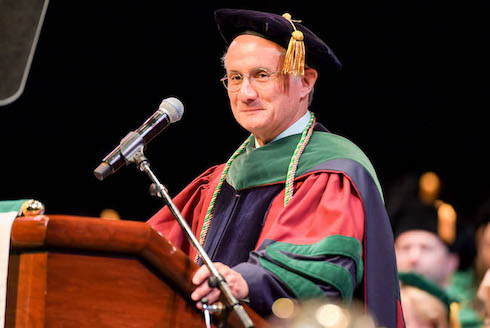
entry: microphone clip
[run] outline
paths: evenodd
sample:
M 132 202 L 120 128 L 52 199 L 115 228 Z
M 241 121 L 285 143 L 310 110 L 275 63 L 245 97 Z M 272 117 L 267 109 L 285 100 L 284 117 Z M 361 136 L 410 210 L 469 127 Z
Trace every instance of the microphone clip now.
M 146 148 L 146 144 L 143 138 L 139 133 L 135 131 L 131 131 L 121 140 L 120 147 L 120 153 L 124 160 L 127 166 L 131 163 L 135 163 L 139 167 L 143 161 L 148 161 L 144 154 L 144 149 Z

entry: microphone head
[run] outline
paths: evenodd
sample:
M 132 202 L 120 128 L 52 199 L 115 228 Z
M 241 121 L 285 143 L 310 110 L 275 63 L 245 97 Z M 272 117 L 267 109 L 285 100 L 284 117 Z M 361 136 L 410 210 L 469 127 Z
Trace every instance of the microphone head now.
M 170 123 L 173 123 L 178 121 L 181 119 L 184 112 L 184 106 L 182 102 L 178 99 L 174 97 L 170 97 L 163 100 L 159 107 L 159 109 L 168 115 L 170 119 Z

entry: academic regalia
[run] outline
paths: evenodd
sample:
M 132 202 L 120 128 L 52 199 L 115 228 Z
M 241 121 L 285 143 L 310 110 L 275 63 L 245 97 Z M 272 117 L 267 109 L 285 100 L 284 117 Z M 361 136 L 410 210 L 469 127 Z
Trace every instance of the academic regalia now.
M 415 272 L 399 272 L 400 283 L 402 286 L 402 296 L 404 292 L 403 287 L 407 293 L 407 306 L 411 308 L 412 315 L 410 319 L 418 321 L 420 316 L 424 317 L 424 313 L 431 318 L 430 324 L 439 327 L 461 328 L 461 325 L 458 319 L 458 315 L 457 310 L 459 307 L 457 300 L 452 297 L 438 284 Z M 420 308 L 414 303 L 427 302 L 426 307 Z M 411 322 L 411 326 L 422 323 Z M 416 294 L 410 291 L 407 289 L 415 289 Z M 441 307 L 432 305 L 437 302 Z M 406 309 L 406 313 L 410 310 Z M 446 315 L 443 317 L 444 311 Z M 421 320 L 428 320 L 426 318 Z
M 382 193 L 373 167 L 362 151 L 347 139 L 328 132 L 318 123 L 300 159 L 294 183 L 294 195 L 288 204 L 284 205 L 286 174 L 291 156 L 301 135 L 293 135 L 270 143 L 255 149 L 253 142 L 233 161 L 216 201 L 212 221 L 203 246 L 213 261 L 222 262 L 242 274 L 249 286 L 250 306 L 261 315 L 268 315 L 275 298 L 287 297 L 304 299 L 323 296 L 350 301 L 354 296 L 361 298 L 379 325 L 389 327 L 404 327 L 400 301 L 392 231 L 384 206 Z M 206 213 L 225 166 L 222 164 L 209 169 L 187 186 L 174 200 L 197 237 L 200 233 Z M 191 257 L 196 255 L 166 206 L 148 221 L 152 226 Z
M 459 302 L 459 306 L 458 317 L 461 328 L 473 328 L 482 327 L 484 324 L 484 319 L 480 313 L 474 308 L 477 302 L 477 293 L 479 284 L 476 278 L 473 268 L 465 270 L 458 270 L 452 275 L 446 292 Z
M 457 318 L 458 323 L 453 325 L 457 327 L 468 328 L 480 327 L 483 323 L 482 319 L 474 308 L 478 284 L 474 279 L 474 270 L 468 267 L 473 261 L 473 239 L 469 226 L 459 219 L 456 212 L 452 206 L 437 199 L 439 188 L 434 189 L 434 195 L 428 195 L 425 189 L 429 190 L 432 188 L 424 188 L 424 177 L 432 176 L 439 179 L 435 173 L 429 172 L 422 175 L 419 179 L 419 192 L 402 193 L 403 201 L 392 208 L 390 215 L 395 240 L 405 233 L 413 231 L 424 231 L 435 235 L 447 248 L 447 252 L 458 255 L 460 261 L 458 270 L 450 275 L 448 285 L 444 286 L 444 290 L 454 301 L 459 303 L 457 307 L 452 307 L 452 319 Z M 400 274 L 400 280 L 406 279 L 405 274 Z

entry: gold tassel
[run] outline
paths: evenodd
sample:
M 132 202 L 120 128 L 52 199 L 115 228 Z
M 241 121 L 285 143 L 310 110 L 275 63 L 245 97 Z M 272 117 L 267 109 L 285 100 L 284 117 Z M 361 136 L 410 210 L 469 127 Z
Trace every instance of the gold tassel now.
M 285 58 L 282 73 L 287 74 L 293 73 L 295 77 L 299 75 L 304 75 L 305 60 L 306 54 L 305 46 L 303 41 L 304 37 L 303 33 L 296 29 L 290 14 L 286 13 L 282 16 L 290 22 L 294 29 L 288 45 L 288 47 Z M 301 22 L 299 21 L 293 21 L 296 22 Z
M 450 328 L 461 328 L 461 324 L 459 318 L 459 313 L 460 307 L 458 303 L 457 302 L 453 302 L 450 304 L 449 317 L 450 321 L 449 323 Z
M 457 231 L 457 214 L 452 205 L 446 203 L 440 202 L 440 203 L 437 209 L 438 221 L 438 234 L 440 238 L 449 244 L 453 244 L 456 239 Z

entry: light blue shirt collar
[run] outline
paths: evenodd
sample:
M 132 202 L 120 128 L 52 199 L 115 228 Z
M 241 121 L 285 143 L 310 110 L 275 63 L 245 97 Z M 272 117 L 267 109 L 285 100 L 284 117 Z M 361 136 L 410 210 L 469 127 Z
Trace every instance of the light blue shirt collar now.
M 273 142 L 282 138 L 284 138 L 295 134 L 299 134 L 303 132 L 303 131 L 307 125 L 311 117 L 311 115 L 310 111 L 307 111 L 305 115 L 300 118 L 294 123 L 289 127 L 277 136 L 272 140 L 269 142 Z M 257 140 L 255 140 L 255 147 L 258 148 L 260 147 L 257 142 Z

